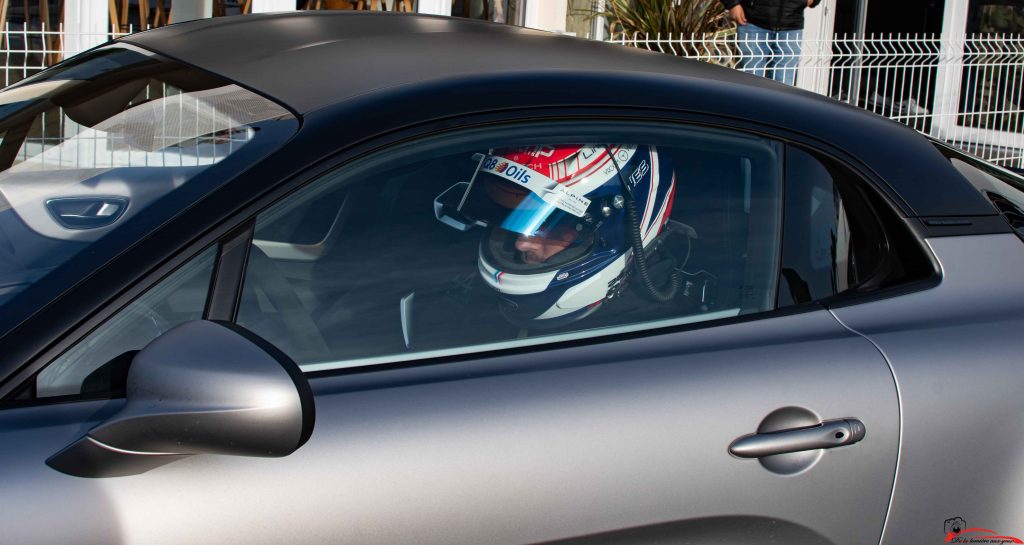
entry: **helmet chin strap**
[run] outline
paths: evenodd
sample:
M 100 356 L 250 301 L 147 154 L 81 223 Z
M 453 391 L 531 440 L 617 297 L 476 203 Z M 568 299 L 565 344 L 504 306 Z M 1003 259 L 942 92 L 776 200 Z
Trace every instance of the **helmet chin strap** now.
M 625 203 L 625 211 L 629 226 L 627 238 L 630 242 L 633 253 L 635 268 L 641 283 L 651 296 L 658 301 L 665 302 L 672 300 L 678 292 L 683 283 L 683 273 L 677 269 L 672 272 L 667 289 L 663 290 L 656 286 L 650 274 L 643 244 L 640 221 L 637 211 L 634 194 L 622 175 L 621 169 L 607 144 L 603 146 L 611 159 L 618 178 L 626 196 Z

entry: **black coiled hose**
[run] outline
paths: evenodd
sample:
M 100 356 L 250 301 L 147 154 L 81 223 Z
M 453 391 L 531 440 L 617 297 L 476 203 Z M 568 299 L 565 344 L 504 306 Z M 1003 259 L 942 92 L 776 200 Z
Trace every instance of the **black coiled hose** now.
M 633 197 L 628 192 L 625 201 L 625 209 L 630 227 L 629 237 L 633 253 L 637 273 L 641 282 L 653 298 L 660 302 L 667 302 L 673 299 L 676 295 L 683 282 L 682 275 L 678 269 L 674 269 L 670 277 L 667 290 L 663 292 L 653 281 L 648 270 L 646 256 L 643 246 L 640 222 Z

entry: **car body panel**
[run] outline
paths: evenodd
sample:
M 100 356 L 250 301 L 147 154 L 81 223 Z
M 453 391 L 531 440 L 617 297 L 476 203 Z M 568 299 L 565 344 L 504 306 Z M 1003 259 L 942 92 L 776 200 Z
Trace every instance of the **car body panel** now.
M 832 310 L 843 323 L 874 341 L 891 363 L 899 389 L 902 424 L 900 463 L 884 545 L 940 540 L 943 520 L 960 516 L 972 527 L 988 528 L 1021 538 L 1024 534 L 1024 496 L 1016 485 L 1024 481 L 1024 464 L 1019 453 L 1024 449 L 1020 420 L 1024 410 L 1022 359 L 1024 352 L 1024 286 L 1019 279 L 1024 266 L 1024 246 L 1018 236 L 1006 234 L 931 239 L 927 240 L 942 266 L 943 281 L 931 290 Z
M 886 362 L 869 342 L 846 331 L 824 309 L 670 334 L 437 365 L 312 379 L 319 419 L 309 443 L 288 458 L 266 459 L 206 455 L 191 457 L 134 477 L 90 480 L 59 474 L 41 462 L 122 403 L 114 400 L 0 412 L 5 448 L 0 456 L 5 485 L 0 526 L 20 529 L 17 505 L 46 505 L 49 518 L 77 521 L 88 496 L 90 519 L 113 522 L 102 530 L 81 525 L 78 543 L 197 543 L 201 542 L 290 543 L 520 543 L 569 539 L 642 527 L 606 540 L 653 533 L 678 541 L 701 535 L 710 542 L 733 543 L 744 537 L 764 539 L 763 531 L 776 526 L 795 543 L 872 543 L 878 540 L 887 507 L 897 453 L 898 415 L 895 388 Z M 731 457 L 727 446 L 738 437 L 755 431 L 764 416 L 786 405 L 803 407 L 823 418 L 859 417 L 868 433 L 861 443 L 825 451 L 813 466 L 793 476 L 771 473 L 755 460 Z
M 644 107 L 701 112 L 725 118 L 746 119 L 807 134 L 853 153 L 864 160 L 908 202 L 915 216 L 993 215 L 996 211 L 975 193 L 964 189 L 961 177 L 936 150 L 909 127 L 822 96 L 720 66 L 637 49 L 503 25 L 443 17 L 328 12 L 312 14 L 274 14 L 192 22 L 125 37 L 125 41 L 195 65 L 228 78 L 287 105 L 303 115 L 338 104 L 367 110 L 381 117 L 336 125 L 337 134 L 436 120 L 450 115 L 515 108 L 579 105 Z

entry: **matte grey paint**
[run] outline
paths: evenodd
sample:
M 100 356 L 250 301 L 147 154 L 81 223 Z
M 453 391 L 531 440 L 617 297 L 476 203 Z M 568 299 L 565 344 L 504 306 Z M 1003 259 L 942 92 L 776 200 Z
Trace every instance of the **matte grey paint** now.
M 1024 246 L 1017 236 L 1010 234 L 928 239 L 928 243 L 942 266 L 943 280 L 935 289 L 894 298 L 840 308 L 832 311 L 846 325 L 874 340 L 890 362 L 898 385 L 902 410 L 902 435 L 899 469 L 883 544 L 941 542 L 944 519 L 963 517 L 970 527 L 981 527 L 1024 539 L 1024 419 L 1024 281 Z
M 1014 487 L 1024 481 L 1021 425 L 1022 245 L 1013 235 L 930 241 L 946 275 L 939 287 L 929 291 L 835 310 L 835 315 L 869 339 L 856 336 L 820 311 L 617 342 L 314 380 L 323 419 L 307 446 L 283 459 L 196 455 L 138 476 L 82 480 L 52 470 L 42 460 L 119 411 L 125 401 L 89 401 L 0 411 L 0 536 L 11 543 L 423 543 L 701 541 L 705 542 L 876 543 L 888 504 L 884 543 L 938 542 L 940 521 L 955 516 L 1018 536 L 1024 498 Z M 648 82 L 666 99 L 640 105 L 664 108 L 667 101 L 710 114 L 727 114 L 786 127 L 847 149 L 897 188 L 921 216 L 965 214 L 947 163 L 926 160 L 934 150 L 909 129 L 753 78 L 683 63 L 601 45 L 546 47 L 566 40 L 530 33 L 518 40 L 508 33 L 469 48 L 460 22 L 423 23 L 421 19 L 375 19 L 364 40 L 341 41 L 348 29 L 277 16 L 172 27 L 131 37 L 132 41 L 216 68 L 238 67 L 230 76 L 308 110 L 306 128 L 331 97 L 350 96 L 376 118 L 384 113 L 410 123 L 456 113 L 470 99 L 484 112 L 519 94 L 521 102 L 549 96 L 553 107 L 579 103 L 578 87 L 551 88 L 534 95 L 503 83 L 544 81 L 540 76 L 581 69 L 596 81 Z M 861 443 L 818 453 L 809 468 L 792 476 L 775 475 L 754 461 L 729 457 L 727 445 L 780 407 L 802 407 L 816 419 L 857 417 L 871 430 Z M 400 65 L 396 80 L 343 65 L 309 72 L 324 59 L 356 62 L 368 72 Z M 601 47 L 601 66 L 574 66 L 572 60 L 592 55 Z M 904 440 L 894 494 L 890 503 L 900 432 Z M 440 96 L 448 109 L 438 112 L 420 107 Z M 619 93 L 608 105 L 629 105 L 632 97 Z M 404 24 L 422 25 L 423 33 L 407 33 Z M 416 51 L 443 62 L 426 65 Z M 632 68 L 670 76 L 627 74 Z M 473 83 L 456 101 L 452 90 Z M 891 359 L 891 372 L 873 342 Z M 477 55 L 471 67 L 458 57 Z M 515 58 L 521 71 L 506 73 Z
M 554 350 L 311 380 L 319 414 L 316 431 L 304 447 L 280 460 L 200 454 L 131 478 L 77 479 L 54 471 L 41 461 L 99 421 L 119 402 L 87 402 L 0 412 L 2 433 L 0 527 L 13 529 L 8 538 L 17 543 L 135 543 L 149 545 L 191 543 L 526 543 L 587 537 L 613 543 L 636 539 L 738 543 L 783 539 L 788 543 L 877 543 L 881 530 L 896 464 L 898 419 L 895 390 L 888 367 L 871 343 L 843 329 L 825 310 L 682 332 Z M 756 429 L 767 414 L 786 406 L 804 407 L 820 418 L 857 416 L 872 430 L 862 443 L 822 452 L 815 465 L 794 476 L 770 473 L 756 461 L 731 457 L 727 447 L 737 437 Z M 45 537 L 24 518 L 65 522 Z M 46 515 L 26 513 L 23 505 L 47 505 Z
M 197 21 L 145 33 L 134 34 L 121 40 L 192 64 L 267 94 L 304 114 L 363 95 L 377 93 L 393 87 L 459 77 L 557 70 L 598 71 L 628 71 L 681 75 L 784 92 L 787 88 L 770 80 L 707 64 L 615 45 L 555 35 L 546 31 L 446 17 L 327 12 L 263 14 L 241 18 Z M 248 47 L 209 56 L 210 46 L 226 45 L 222 40 L 245 39 Z M 815 94 L 800 92 L 813 100 L 823 100 Z M 338 69 L 353 71 L 343 75 Z
M 127 402 L 122 409 L 46 462 L 55 469 L 81 477 L 106 477 L 138 474 L 193 454 L 219 454 L 272 457 L 285 456 L 295 451 L 304 441 L 304 404 L 309 404 L 292 378 L 299 372 L 296 364 L 281 354 L 273 354 L 234 330 L 214 322 L 199 320 L 179 325 L 148 344 L 134 359 L 127 378 Z

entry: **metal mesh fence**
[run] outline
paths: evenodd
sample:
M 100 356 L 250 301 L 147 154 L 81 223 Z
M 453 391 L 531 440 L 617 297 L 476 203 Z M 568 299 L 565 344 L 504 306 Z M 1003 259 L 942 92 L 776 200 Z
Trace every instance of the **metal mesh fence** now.
M 102 33 L 96 34 L 66 33 L 62 26 L 50 27 L 43 25 L 16 24 L 8 23 L 0 36 L 0 68 L 3 72 L 2 86 L 6 87 L 30 76 L 64 59 L 94 46 L 130 33 L 134 30 L 130 26 L 127 33 Z
M 835 36 L 829 39 L 809 40 L 788 38 L 772 39 L 736 35 L 688 36 L 633 35 L 616 37 L 613 42 L 712 63 L 787 82 L 881 114 L 1006 166 L 1024 169 L 1024 35 L 975 35 L 954 42 L 932 34 L 889 34 L 864 36 Z M 0 39 L 3 86 L 10 85 L 80 51 L 124 34 L 110 33 L 90 35 L 66 33 L 63 28 L 50 29 L 8 24 Z
M 668 37 L 644 35 L 620 36 L 612 41 L 625 45 L 667 53 L 721 65 L 790 83 L 884 115 L 998 163 L 1024 169 L 1024 99 L 1024 37 L 1016 35 L 975 35 L 958 41 L 944 40 L 938 35 L 889 34 L 865 36 L 841 36 L 820 40 L 785 38 L 774 39 L 728 36 L 690 37 Z

